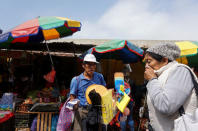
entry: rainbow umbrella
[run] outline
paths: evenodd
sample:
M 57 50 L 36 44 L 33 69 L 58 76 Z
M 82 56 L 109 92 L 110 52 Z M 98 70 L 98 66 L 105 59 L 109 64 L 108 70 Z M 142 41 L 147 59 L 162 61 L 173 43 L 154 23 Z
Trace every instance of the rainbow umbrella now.
M 144 51 L 140 48 L 136 46 L 128 41 L 124 40 L 113 40 L 105 43 L 91 48 L 87 51 L 81 56 L 80 55 L 81 60 L 86 54 L 90 54 L 91 53 L 95 55 L 98 62 L 99 61 L 102 59 L 111 59 L 122 60 L 124 64 L 125 63 L 133 63 L 142 60 Z
M 190 65 L 191 66 L 195 66 L 197 65 L 198 67 L 198 42 L 192 41 L 183 41 L 181 42 L 177 42 L 174 44 L 178 45 L 181 50 L 181 57 L 178 59 L 176 60 L 181 63 Z
M 37 17 L 37 18 L 30 20 L 20 25 L 5 33 L 1 34 L 0 35 L 0 48 L 5 48 L 9 47 L 10 44 L 13 44 L 18 42 L 22 43 L 35 42 L 41 42 L 45 40 L 48 40 L 55 39 L 71 35 L 75 32 L 80 31 L 81 27 L 81 23 L 77 21 L 71 20 L 67 18 L 61 17 Z

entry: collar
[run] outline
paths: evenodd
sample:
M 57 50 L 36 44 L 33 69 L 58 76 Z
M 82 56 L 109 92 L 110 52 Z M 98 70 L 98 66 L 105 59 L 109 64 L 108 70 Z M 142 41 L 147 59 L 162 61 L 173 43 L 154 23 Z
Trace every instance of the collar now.
M 159 76 L 166 70 L 176 64 L 178 64 L 178 62 L 176 61 L 172 61 L 174 62 L 170 62 L 166 65 L 162 67 L 158 70 L 154 70 L 155 74 L 158 76 Z
M 81 76 L 79 76 L 81 80 L 87 80 L 89 79 L 85 78 L 84 73 L 83 75 L 84 72 L 79 75 Z M 94 72 L 93 76 L 91 80 L 94 78 L 95 74 L 95 72 Z

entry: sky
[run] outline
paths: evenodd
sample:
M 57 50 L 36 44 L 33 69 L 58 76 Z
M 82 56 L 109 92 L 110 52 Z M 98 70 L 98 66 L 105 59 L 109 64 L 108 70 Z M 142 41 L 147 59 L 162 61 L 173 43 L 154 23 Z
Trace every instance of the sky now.
M 198 0 L 1 0 L 0 9 L 0 28 L 4 31 L 8 30 L 26 21 L 34 18 L 38 16 L 55 16 L 66 17 L 73 20 L 77 20 L 81 22 L 82 26 L 80 31 L 67 38 L 80 39 L 119 39 L 142 40 L 194 40 L 198 41 Z

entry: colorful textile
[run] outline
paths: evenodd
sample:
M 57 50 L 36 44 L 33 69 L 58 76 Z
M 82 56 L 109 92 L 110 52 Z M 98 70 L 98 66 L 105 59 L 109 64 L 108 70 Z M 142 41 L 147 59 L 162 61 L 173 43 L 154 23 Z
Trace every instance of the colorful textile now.
M 13 108 L 13 93 L 4 93 L 1 100 L 0 101 L 0 110 L 12 110 Z
M 24 43 L 33 42 L 41 42 L 45 40 L 48 40 L 60 38 L 66 36 L 72 35 L 75 32 L 80 31 L 81 25 L 81 23 L 77 21 L 71 20 L 67 18 L 61 17 L 37 17 L 37 18 L 30 20 L 24 23 L 5 33 L 1 34 L 0 35 L 0 47 L 2 48 L 6 48 L 12 45 L 12 44 L 9 43 L 15 43 L 20 42 Z
M 56 130 L 59 131 L 69 131 L 71 130 L 71 126 L 74 118 L 74 115 L 73 106 L 80 100 L 76 99 L 75 99 L 71 101 L 69 101 L 69 98 L 65 103 L 61 109 L 59 116 L 59 117 Z
M 9 111 L 0 111 L 0 123 L 2 123 L 8 120 L 15 115 L 11 112 Z

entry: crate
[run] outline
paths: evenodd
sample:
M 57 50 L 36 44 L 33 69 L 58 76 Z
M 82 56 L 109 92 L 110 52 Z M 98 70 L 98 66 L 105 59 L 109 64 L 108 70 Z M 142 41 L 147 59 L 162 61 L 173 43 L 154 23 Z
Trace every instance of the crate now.
M 16 112 L 15 115 L 15 128 L 30 128 L 31 126 L 31 124 L 35 116 L 35 114 L 20 113 Z

